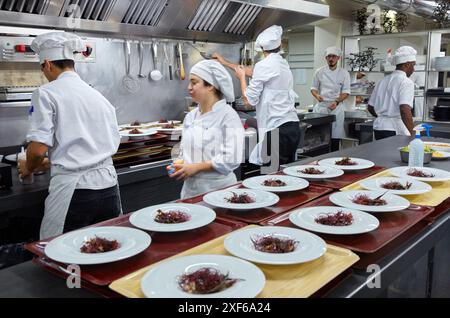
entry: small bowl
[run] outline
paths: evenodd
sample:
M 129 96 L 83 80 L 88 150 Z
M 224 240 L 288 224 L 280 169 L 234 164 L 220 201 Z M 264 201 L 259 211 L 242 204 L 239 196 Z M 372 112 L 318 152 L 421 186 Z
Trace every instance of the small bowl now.
M 402 151 L 400 147 L 399 149 L 402 162 L 408 163 L 409 161 L 409 152 L 403 151 Z M 429 164 L 431 161 L 432 157 L 432 153 L 424 153 L 424 164 Z

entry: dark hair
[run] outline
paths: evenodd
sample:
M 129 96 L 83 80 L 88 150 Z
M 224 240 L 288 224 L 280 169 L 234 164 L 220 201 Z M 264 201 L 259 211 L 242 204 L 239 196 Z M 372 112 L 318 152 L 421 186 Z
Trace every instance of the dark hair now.
M 271 50 L 264 50 L 264 52 L 266 52 L 270 54 L 271 53 L 277 53 L 281 51 L 281 46 L 278 47 L 278 48 Z
M 215 87 L 214 88 L 214 92 L 219 99 L 223 99 L 223 94 L 220 90 Z M 214 86 L 212 84 L 204 80 L 203 79 L 204 85 L 207 87 L 209 87 Z
M 57 68 L 61 69 L 72 68 L 72 70 L 75 66 L 75 62 L 73 60 L 67 59 L 63 59 L 65 60 L 60 60 L 50 61 L 50 63 L 51 63 L 57 67 Z

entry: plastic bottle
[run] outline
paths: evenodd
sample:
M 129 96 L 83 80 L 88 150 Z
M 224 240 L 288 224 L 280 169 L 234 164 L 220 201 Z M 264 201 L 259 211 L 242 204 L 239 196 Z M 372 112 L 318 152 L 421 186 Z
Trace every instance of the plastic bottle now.
M 415 139 L 410 142 L 409 147 L 409 167 L 423 167 L 424 159 L 424 144 L 420 138 L 421 136 L 421 129 L 423 129 L 419 127 L 415 127 Z
M 34 176 L 32 172 L 31 174 L 27 176 L 24 178 L 19 178 L 22 184 L 26 185 L 35 183 L 34 182 Z M 22 146 L 21 151 L 18 155 L 17 160 L 19 165 L 20 160 L 21 161 L 26 161 L 26 153 L 23 146 Z

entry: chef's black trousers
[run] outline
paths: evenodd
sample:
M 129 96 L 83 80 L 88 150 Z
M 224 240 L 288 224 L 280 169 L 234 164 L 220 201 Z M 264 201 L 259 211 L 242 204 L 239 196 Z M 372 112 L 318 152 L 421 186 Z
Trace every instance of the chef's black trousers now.
M 100 190 L 76 189 L 72 197 L 68 212 L 66 218 L 63 231 L 66 232 L 74 230 L 113 218 L 120 215 L 121 209 L 119 190 L 117 185 L 112 187 Z
M 381 130 L 374 130 L 375 139 L 378 140 L 384 139 L 387 138 L 394 136 L 396 136 L 396 132 L 395 131 Z
M 279 165 L 282 165 L 294 162 L 296 161 L 296 154 L 300 140 L 301 136 L 301 131 L 300 127 L 299 122 L 288 122 L 283 124 L 277 128 L 279 132 Z M 265 141 L 267 141 L 267 153 L 271 158 L 272 130 L 266 133 Z M 264 146 L 263 148 L 263 154 L 264 152 Z

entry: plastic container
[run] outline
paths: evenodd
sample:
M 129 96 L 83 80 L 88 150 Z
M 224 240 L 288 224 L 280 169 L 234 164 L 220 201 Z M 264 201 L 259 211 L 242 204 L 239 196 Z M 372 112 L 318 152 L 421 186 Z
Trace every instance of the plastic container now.
M 423 167 L 424 163 L 424 144 L 420 138 L 421 137 L 420 130 L 416 129 L 415 139 L 410 142 L 409 147 L 409 155 L 408 166 L 413 167 Z

